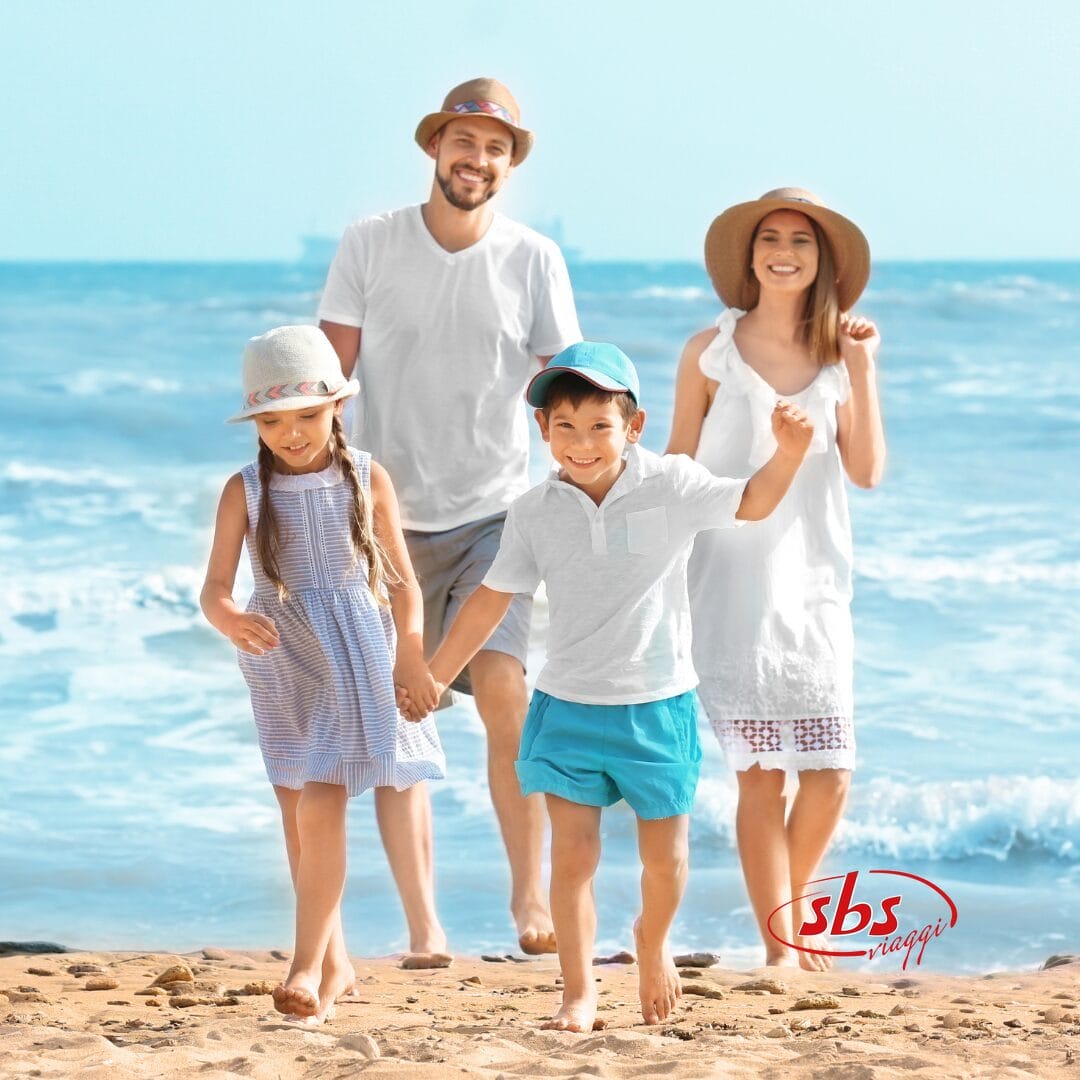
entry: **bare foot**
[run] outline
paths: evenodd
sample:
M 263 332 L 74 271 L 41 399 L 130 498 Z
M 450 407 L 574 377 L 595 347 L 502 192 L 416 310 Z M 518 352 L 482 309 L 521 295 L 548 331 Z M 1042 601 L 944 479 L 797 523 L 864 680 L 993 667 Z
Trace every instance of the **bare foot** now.
M 544 932 L 533 930 L 521 934 L 518 940 L 521 951 L 528 955 L 539 955 L 554 954 L 558 952 L 554 931 Z
M 310 973 L 304 972 L 290 973 L 285 983 L 275 987 L 272 993 L 275 1010 L 283 1014 L 298 1018 L 314 1017 L 319 1012 L 319 1001 L 317 985 Z
M 645 942 L 641 935 L 640 918 L 635 922 L 634 928 L 639 970 L 639 993 L 642 1015 L 646 1024 L 656 1024 L 667 1018 L 674 1009 L 676 1003 L 682 995 L 681 983 L 666 941 L 656 946 Z
M 284 1017 L 284 1022 L 292 1026 L 308 1029 L 320 1027 L 326 1020 L 333 1020 L 335 1016 L 335 1011 L 332 1003 L 328 1008 L 319 1010 L 315 1015 L 299 1016 L 290 1014 Z
M 795 951 L 785 947 L 782 951 L 773 951 L 767 950 L 765 962 L 764 966 L 787 967 L 794 967 L 798 966 L 798 960 Z
M 802 969 L 810 971 L 823 971 L 830 970 L 833 965 L 833 957 L 799 950 L 798 956 L 799 965 Z M 796 935 L 795 942 L 803 949 L 811 949 L 824 950 L 829 948 L 830 944 L 829 939 L 823 936 L 803 937 Z
M 452 965 L 454 957 L 446 953 L 423 953 L 411 952 L 404 955 L 399 965 L 403 970 L 421 970 L 447 968 Z
M 594 993 L 582 997 L 564 998 L 559 1010 L 552 1018 L 541 1025 L 541 1030 L 551 1030 L 583 1033 L 595 1030 L 604 1025 L 596 1020 L 597 999 Z
M 332 963 L 329 957 L 324 962 L 319 990 L 319 1005 L 318 1014 L 320 1021 L 333 1018 L 334 1006 L 340 997 L 346 999 L 356 991 L 355 982 L 355 971 L 350 962 L 339 965 Z

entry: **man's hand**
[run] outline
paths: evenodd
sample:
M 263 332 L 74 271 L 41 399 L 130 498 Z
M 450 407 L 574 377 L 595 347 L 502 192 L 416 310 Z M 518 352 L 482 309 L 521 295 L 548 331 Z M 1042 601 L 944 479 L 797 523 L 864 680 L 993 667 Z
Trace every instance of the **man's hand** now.
M 799 462 L 803 460 L 810 446 L 814 432 L 814 427 L 806 414 L 800 409 L 788 402 L 778 401 L 771 416 L 772 430 L 781 453 Z

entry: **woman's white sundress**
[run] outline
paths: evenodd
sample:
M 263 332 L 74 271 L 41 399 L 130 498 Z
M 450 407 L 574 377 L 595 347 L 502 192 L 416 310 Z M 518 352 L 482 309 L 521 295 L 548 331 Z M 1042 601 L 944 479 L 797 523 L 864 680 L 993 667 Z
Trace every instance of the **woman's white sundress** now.
M 837 406 L 847 400 L 851 389 L 843 362 L 821 368 L 811 384 L 795 395 L 783 395 L 807 413 L 815 427 L 812 445 L 788 492 L 770 517 L 735 530 L 709 530 L 698 535 L 688 571 L 693 627 L 693 654 L 701 700 L 730 765 L 738 771 L 753 767 L 791 770 L 853 767 L 855 755 L 852 690 L 853 640 L 850 611 L 852 563 L 850 523 L 842 467 L 836 443 Z M 701 371 L 720 385 L 703 423 L 696 459 L 718 475 L 749 476 L 769 460 L 776 448 L 770 418 L 779 394 L 740 356 L 733 340 L 736 321 L 744 312 L 729 308 L 717 319 L 718 334 L 700 356 Z
M 412 724 L 398 713 L 393 680 L 395 629 L 389 609 L 377 602 L 368 585 L 366 563 L 353 561 L 348 520 L 353 494 L 336 465 L 319 472 L 296 475 L 272 474 L 270 496 L 279 528 L 278 566 L 290 594 L 283 604 L 262 569 L 254 548 L 261 492 L 257 462 L 242 469 L 249 523 L 247 542 L 256 587 L 246 609 L 273 619 L 281 644 L 260 657 L 238 651 L 238 661 L 249 686 L 260 748 L 272 784 L 299 790 L 308 781 L 343 785 L 351 796 L 375 786 L 392 786 L 401 790 L 421 780 L 445 777 L 445 759 L 433 718 Z M 370 454 L 351 449 L 365 493 L 370 493 Z

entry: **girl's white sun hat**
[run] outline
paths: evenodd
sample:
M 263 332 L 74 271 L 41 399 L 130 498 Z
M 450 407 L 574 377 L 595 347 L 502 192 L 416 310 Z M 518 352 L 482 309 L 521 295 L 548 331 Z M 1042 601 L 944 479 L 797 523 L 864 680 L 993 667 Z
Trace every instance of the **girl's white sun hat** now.
M 275 328 L 248 341 L 242 359 L 243 409 L 226 421 L 232 423 L 248 420 L 260 413 L 308 408 L 356 395 L 359 390 L 358 380 L 344 378 L 337 353 L 321 329 L 309 325 L 295 325 Z

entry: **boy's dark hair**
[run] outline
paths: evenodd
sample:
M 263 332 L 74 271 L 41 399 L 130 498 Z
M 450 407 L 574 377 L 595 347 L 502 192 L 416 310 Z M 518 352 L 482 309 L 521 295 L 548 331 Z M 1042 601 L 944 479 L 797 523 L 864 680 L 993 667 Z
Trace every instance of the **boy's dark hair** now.
M 564 372 L 556 377 L 549 385 L 542 411 L 547 418 L 553 406 L 567 401 L 576 410 L 585 400 L 594 400 L 603 404 L 616 399 L 621 414 L 625 422 L 629 422 L 638 412 L 638 406 L 632 394 L 625 391 L 608 391 L 571 372 Z

